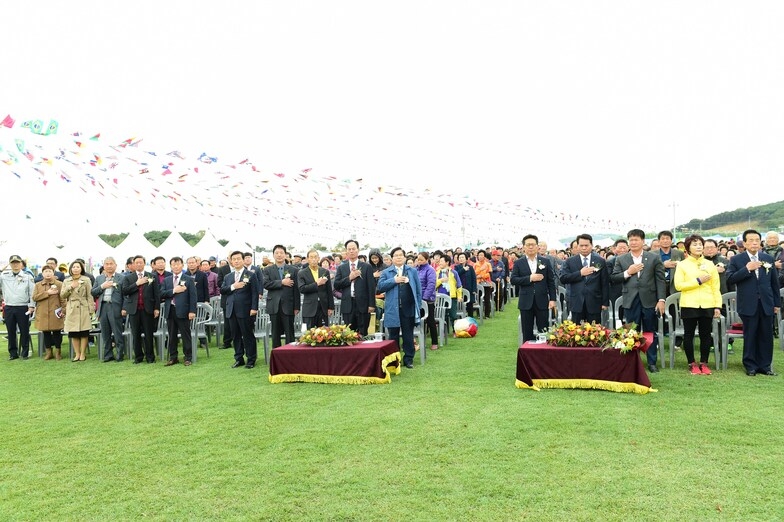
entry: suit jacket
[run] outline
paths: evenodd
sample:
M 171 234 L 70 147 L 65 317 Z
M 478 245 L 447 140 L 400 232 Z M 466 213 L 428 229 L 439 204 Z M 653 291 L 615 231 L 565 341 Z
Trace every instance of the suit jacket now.
M 199 270 L 192 274 L 187 270 L 182 273 L 186 274 L 193 280 L 196 291 L 196 298 L 197 302 L 209 302 L 209 297 L 210 299 L 207 275 L 203 271 Z
M 617 299 L 622 296 L 623 282 L 612 281 L 610 277 L 614 269 L 615 263 L 618 256 L 614 256 L 607 260 L 607 268 L 609 284 L 609 290 L 610 306 L 613 307 Z
M 684 252 L 674 246 L 670 248 L 670 260 L 678 262 L 683 261 L 685 258 Z M 674 277 L 675 268 L 669 269 L 665 268 L 665 276 L 666 280 L 672 281 Z M 661 249 L 656 249 L 658 250 L 653 251 L 661 257 Z M 671 289 L 671 293 L 675 292 L 674 287 Z
M 375 303 L 376 283 L 371 266 L 367 263 L 357 260 L 357 268 L 361 273 L 361 277 L 354 280 L 355 301 L 361 313 L 367 313 L 368 308 L 375 308 Z M 341 303 L 341 314 L 349 314 L 355 312 L 352 308 L 351 286 L 351 282 L 349 278 L 350 270 L 350 263 L 347 259 L 337 268 L 335 278 L 334 289 L 342 292 Z
M 181 319 L 187 319 L 189 313 L 196 313 L 197 303 L 197 295 L 198 291 L 192 277 L 186 272 L 182 271 L 178 286 L 185 286 L 188 291 L 175 294 L 173 285 L 174 275 L 165 278 L 161 292 L 161 295 L 164 300 L 164 307 L 163 312 L 168 319 L 172 301 L 173 299 L 176 316 Z
M 772 266 L 767 269 L 763 267 L 758 269 L 759 277 L 754 273 L 748 270 L 745 265 L 751 260 L 747 251 L 732 257 L 727 268 L 727 283 L 736 285 L 737 308 L 739 315 L 751 316 L 757 313 L 758 303 L 762 305 L 763 315 L 772 316 L 774 307 L 780 307 L 781 299 L 779 289 L 778 273 L 775 267 L 773 257 L 760 250 L 758 254 L 759 260 L 764 263 L 768 263 Z
M 581 275 L 579 271 L 583 268 L 581 255 L 573 255 L 565 261 L 561 269 L 559 276 L 561 283 L 565 285 L 571 285 L 569 301 L 570 310 L 582 311 L 584 304 L 589 314 L 601 313 L 601 306 L 609 306 L 609 275 L 606 261 L 599 254 L 591 253 L 589 257 L 589 266 L 599 269 L 586 277 Z
M 327 281 L 324 285 L 318 286 L 309 267 L 299 270 L 297 276 L 299 291 L 302 295 L 302 307 L 301 311 L 302 317 L 314 317 L 320 305 L 325 318 L 328 310 L 334 310 L 334 299 L 329 271 L 321 267 L 318 267 L 318 277 L 327 277 Z
M 113 280 L 116 285 L 113 289 L 111 297 L 111 302 L 116 305 L 118 305 L 117 312 L 119 316 L 123 301 L 122 287 L 124 274 L 118 273 L 114 273 Z M 97 299 L 97 316 L 100 317 L 104 295 L 106 290 L 100 287 L 107 279 L 106 274 L 100 274 L 97 278 L 91 290 L 91 295 Z
M 626 279 L 623 273 L 634 263 L 632 253 L 628 252 L 615 258 L 613 272 L 610 277 L 612 282 L 622 283 L 623 307 L 628 309 L 631 305 L 635 296 L 639 295 L 642 306 L 646 308 L 654 308 L 659 300 L 666 299 L 665 269 L 658 252 L 650 252 L 642 251 L 643 270 L 639 274 L 639 278 L 636 274 Z
M 248 269 L 243 268 L 241 279 L 247 282 L 246 286 L 240 289 L 232 290 L 231 286 L 235 283 L 235 272 L 232 271 L 224 277 L 221 289 L 221 294 L 226 297 L 226 317 L 231 317 L 235 314 L 237 318 L 249 318 L 251 310 L 258 310 L 259 299 L 258 295 L 260 290 L 258 287 L 257 278 Z
M 264 288 L 263 269 L 256 265 L 252 265 L 246 268 L 251 271 L 256 275 L 257 279 L 258 287 L 260 290 Z
M 140 291 L 136 284 L 138 277 L 135 271 L 125 273 L 123 278 L 122 291 L 124 296 L 123 307 L 127 314 L 131 315 L 135 315 L 137 311 L 137 302 L 139 291 Z M 153 314 L 156 309 L 159 309 L 161 300 L 160 295 L 160 287 L 158 283 L 157 275 L 153 276 L 150 272 L 144 272 L 145 275 L 152 278 L 152 282 L 144 285 L 142 289 L 144 309 L 148 314 Z
M 544 280 L 534 282 L 530 280 L 532 274 L 528 262 L 528 258 L 524 256 L 515 262 L 510 280 L 511 284 L 517 287 L 518 293 L 518 309 L 523 310 L 528 310 L 532 308 L 535 302 L 539 309 L 547 309 L 549 302 L 557 300 L 557 291 L 554 272 L 551 264 L 545 257 L 537 255 L 536 262 L 537 266 L 536 273 L 544 274 Z
M 264 282 L 264 287 L 267 291 L 266 310 L 267 314 L 273 314 L 282 313 L 286 315 L 294 315 L 300 309 L 301 299 L 297 281 L 298 269 L 295 265 L 284 264 L 283 269 L 284 275 L 282 279 L 277 265 L 272 264 L 264 269 L 262 277 Z M 287 273 L 294 283 L 292 287 L 287 287 L 282 284 L 284 278 L 285 280 Z

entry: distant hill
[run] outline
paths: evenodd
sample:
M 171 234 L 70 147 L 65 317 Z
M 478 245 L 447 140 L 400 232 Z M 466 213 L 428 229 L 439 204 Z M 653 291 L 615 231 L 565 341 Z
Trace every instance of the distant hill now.
M 738 209 L 717 214 L 705 219 L 694 219 L 678 227 L 678 231 L 699 231 L 703 234 L 713 232 L 713 233 L 730 235 L 742 233 L 744 229 L 754 228 L 760 231 L 764 236 L 765 231 L 774 230 L 780 231 L 784 229 L 784 201 L 780 201 L 763 205 Z

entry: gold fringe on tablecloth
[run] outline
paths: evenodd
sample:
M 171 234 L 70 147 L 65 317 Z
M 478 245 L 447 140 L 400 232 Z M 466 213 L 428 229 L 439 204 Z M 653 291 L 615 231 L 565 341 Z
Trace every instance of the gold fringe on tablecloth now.
M 542 388 L 561 389 L 596 389 L 617 392 L 644 394 L 651 392 L 657 392 L 658 390 L 635 383 L 627 383 L 589 379 L 533 379 L 533 386 L 530 386 L 520 380 L 516 380 L 516 387 L 522 389 L 532 389 L 538 391 Z

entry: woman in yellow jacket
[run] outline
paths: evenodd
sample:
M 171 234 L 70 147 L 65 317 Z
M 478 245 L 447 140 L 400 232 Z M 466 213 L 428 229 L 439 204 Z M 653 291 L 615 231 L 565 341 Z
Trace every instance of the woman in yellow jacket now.
M 680 301 L 681 316 L 684 328 L 683 348 L 688 360 L 690 373 L 707 375 L 711 374 L 708 364 L 709 353 L 713 342 L 711 332 L 713 318 L 720 317 L 722 303 L 719 274 L 714 264 L 703 257 L 704 239 L 698 235 L 690 235 L 685 241 L 686 258 L 677 264 L 674 279 L 675 289 L 681 292 Z M 696 327 L 699 327 L 700 345 L 700 361 L 699 366 L 695 363 L 694 352 L 694 336 Z
M 449 310 L 449 318 L 447 323 L 452 325 L 452 330 L 454 333 L 454 323 L 457 318 L 457 310 L 458 296 L 462 300 L 462 284 L 460 279 L 455 270 L 451 268 L 451 258 L 447 255 L 443 255 L 438 261 L 437 277 L 436 282 L 436 293 L 447 295 L 451 298 L 451 306 Z

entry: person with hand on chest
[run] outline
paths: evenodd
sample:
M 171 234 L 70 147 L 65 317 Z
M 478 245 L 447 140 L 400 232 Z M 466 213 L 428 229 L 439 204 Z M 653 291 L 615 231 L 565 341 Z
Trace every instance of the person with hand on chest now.
M 183 272 L 183 260 L 179 257 L 172 257 L 169 263 L 173 274 L 164 280 L 161 295 L 164 300 L 164 313 L 166 318 L 168 331 L 168 359 L 165 366 L 171 366 L 179 363 L 178 352 L 179 337 L 182 337 L 184 361 L 185 366 L 190 366 L 192 362 L 192 355 L 193 345 L 190 324 L 195 317 L 197 305 L 197 290 L 194 280 L 190 275 Z

